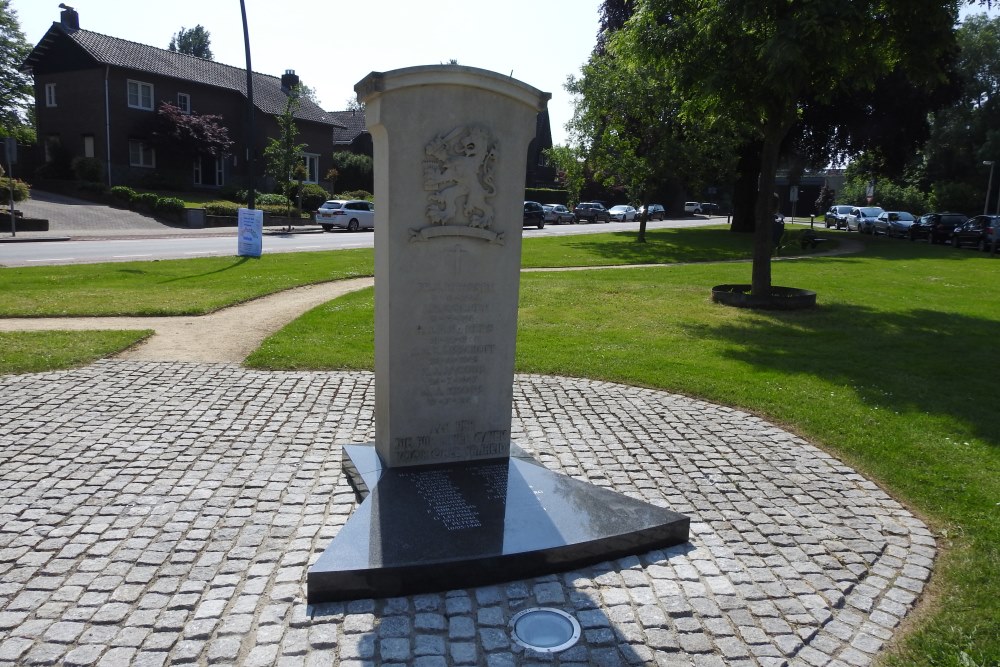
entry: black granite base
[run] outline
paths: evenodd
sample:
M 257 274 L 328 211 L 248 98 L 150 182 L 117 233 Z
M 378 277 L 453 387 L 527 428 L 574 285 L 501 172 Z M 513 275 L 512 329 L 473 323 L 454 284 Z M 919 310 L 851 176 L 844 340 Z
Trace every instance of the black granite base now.
M 387 597 L 472 587 L 559 572 L 689 541 L 689 517 L 548 470 L 516 449 L 508 459 L 408 468 L 382 468 L 374 447 L 363 445 L 345 446 L 345 471 L 363 501 L 307 574 L 308 604 L 344 600 Z

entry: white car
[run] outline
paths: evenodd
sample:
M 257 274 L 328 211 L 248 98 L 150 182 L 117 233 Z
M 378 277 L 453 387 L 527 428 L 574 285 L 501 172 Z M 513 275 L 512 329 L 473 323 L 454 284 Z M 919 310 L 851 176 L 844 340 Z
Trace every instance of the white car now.
M 689 215 L 694 214 L 702 214 L 702 208 L 701 203 L 697 202 L 685 202 L 684 207 L 684 212 Z
M 361 229 L 374 229 L 374 207 L 371 201 L 359 200 L 327 200 L 314 214 L 315 223 L 321 225 L 324 231 L 328 232 L 335 228 L 342 228 L 352 232 Z
M 631 222 L 636 220 L 638 213 L 637 209 L 629 205 L 617 205 L 610 208 L 609 210 L 612 220 L 623 222 Z

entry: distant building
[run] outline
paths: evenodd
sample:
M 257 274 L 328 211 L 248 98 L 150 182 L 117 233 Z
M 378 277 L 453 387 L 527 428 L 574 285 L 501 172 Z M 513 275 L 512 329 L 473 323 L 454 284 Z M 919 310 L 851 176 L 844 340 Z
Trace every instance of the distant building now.
M 34 76 L 38 142 L 36 160 L 39 164 L 53 161 L 57 153 L 69 158 L 84 157 L 100 160 L 107 185 L 125 184 L 150 187 L 217 188 L 228 185 L 243 186 L 247 180 L 247 81 L 244 69 L 81 29 L 78 12 L 64 5 L 59 22 L 53 23 L 22 65 L 22 70 Z M 148 125 L 162 102 L 168 102 L 189 113 L 220 116 L 234 143 L 230 154 L 219 158 L 206 154 L 194 159 L 151 144 Z M 264 171 L 263 151 L 268 138 L 280 135 L 275 117 L 284 113 L 290 92 L 300 82 L 292 69 L 280 77 L 253 73 L 255 131 L 248 144 L 257 156 L 256 175 L 259 183 Z M 307 181 L 319 182 L 330 167 L 335 130 L 343 129 L 331 115 L 303 96 L 295 114 L 299 142 L 306 144 Z

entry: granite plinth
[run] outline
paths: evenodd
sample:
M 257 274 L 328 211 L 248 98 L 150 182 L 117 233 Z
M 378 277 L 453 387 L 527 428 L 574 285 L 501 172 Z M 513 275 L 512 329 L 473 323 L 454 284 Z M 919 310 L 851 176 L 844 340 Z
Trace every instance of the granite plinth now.
M 687 542 L 690 519 L 684 515 L 551 471 L 526 456 L 410 468 L 381 468 L 372 446 L 345 446 L 345 455 L 350 457 L 352 485 L 367 496 L 307 574 L 307 597 L 310 604 L 343 600 L 388 597 L 485 585 L 568 570 L 611 559 Z

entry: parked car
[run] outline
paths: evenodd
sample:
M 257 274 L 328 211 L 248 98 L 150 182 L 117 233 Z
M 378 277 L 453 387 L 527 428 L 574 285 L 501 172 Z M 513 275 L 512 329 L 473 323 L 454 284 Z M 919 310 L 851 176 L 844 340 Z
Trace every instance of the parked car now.
M 711 202 L 702 202 L 700 206 L 703 214 L 708 215 L 714 215 L 718 213 L 720 209 L 719 205 L 715 203 Z
M 848 231 L 857 231 L 861 233 L 871 233 L 875 219 L 885 211 L 880 207 L 857 207 L 852 208 L 846 219 L 846 227 Z
M 1000 215 L 978 215 L 968 220 L 954 230 L 952 238 L 952 245 L 956 247 L 968 246 L 977 248 L 982 251 L 1000 250 L 1000 248 L 994 249 L 994 244 L 1000 235 Z
M 702 214 L 702 205 L 698 202 L 685 202 L 684 207 L 684 212 L 689 215 L 696 214 Z
M 524 209 L 523 226 L 535 226 L 539 229 L 543 229 L 545 225 L 545 211 L 543 207 L 540 203 L 532 201 L 524 201 Z
M 596 202 L 581 202 L 575 207 L 573 212 L 578 222 L 588 221 L 589 222 L 610 222 L 611 218 L 609 211 L 600 203 Z
M 908 237 L 910 226 L 916 222 L 916 218 L 911 213 L 900 211 L 884 211 L 875 219 L 872 230 L 872 234 L 875 235 L 882 233 L 890 237 Z
M 326 233 L 335 228 L 342 228 L 352 232 L 362 229 L 374 229 L 374 207 L 371 201 L 359 200 L 328 200 L 321 205 L 314 215 L 315 222 L 321 226 Z
M 543 208 L 545 212 L 545 222 L 558 224 L 571 223 L 575 223 L 575 217 L 572 211 L 568 210 L 563 204 L 544 204 Z
M 647 221 L 664 220 L 665 216 L 665 208 L 659 204 L 648 204 L 648 214 Z M 647 208 L 646 206 L 643 206 L 638 209 L 637 215 L 640 217 L 645 213 Z
M 922 216 L 916 225 L 912 226 L 913 238 L 927 238 L 931 244 L 942 243 L 950 240 L 955 229 L 961 226 L 968 220 L 968 216 L 957 213 L 941 212 L 943 213 L 932 213 Z
M 853 207 L 849 205 L 833 205 L 824 215 L 825 228 L 833 227 L 837 229 L 843 228 L 847 228 L 847 218 Z
M 637 219 L 638 213 L 637 209 L 629 205 L 617 205 L 608 210 L 613 220 L 624 222 L 631 222 Z

